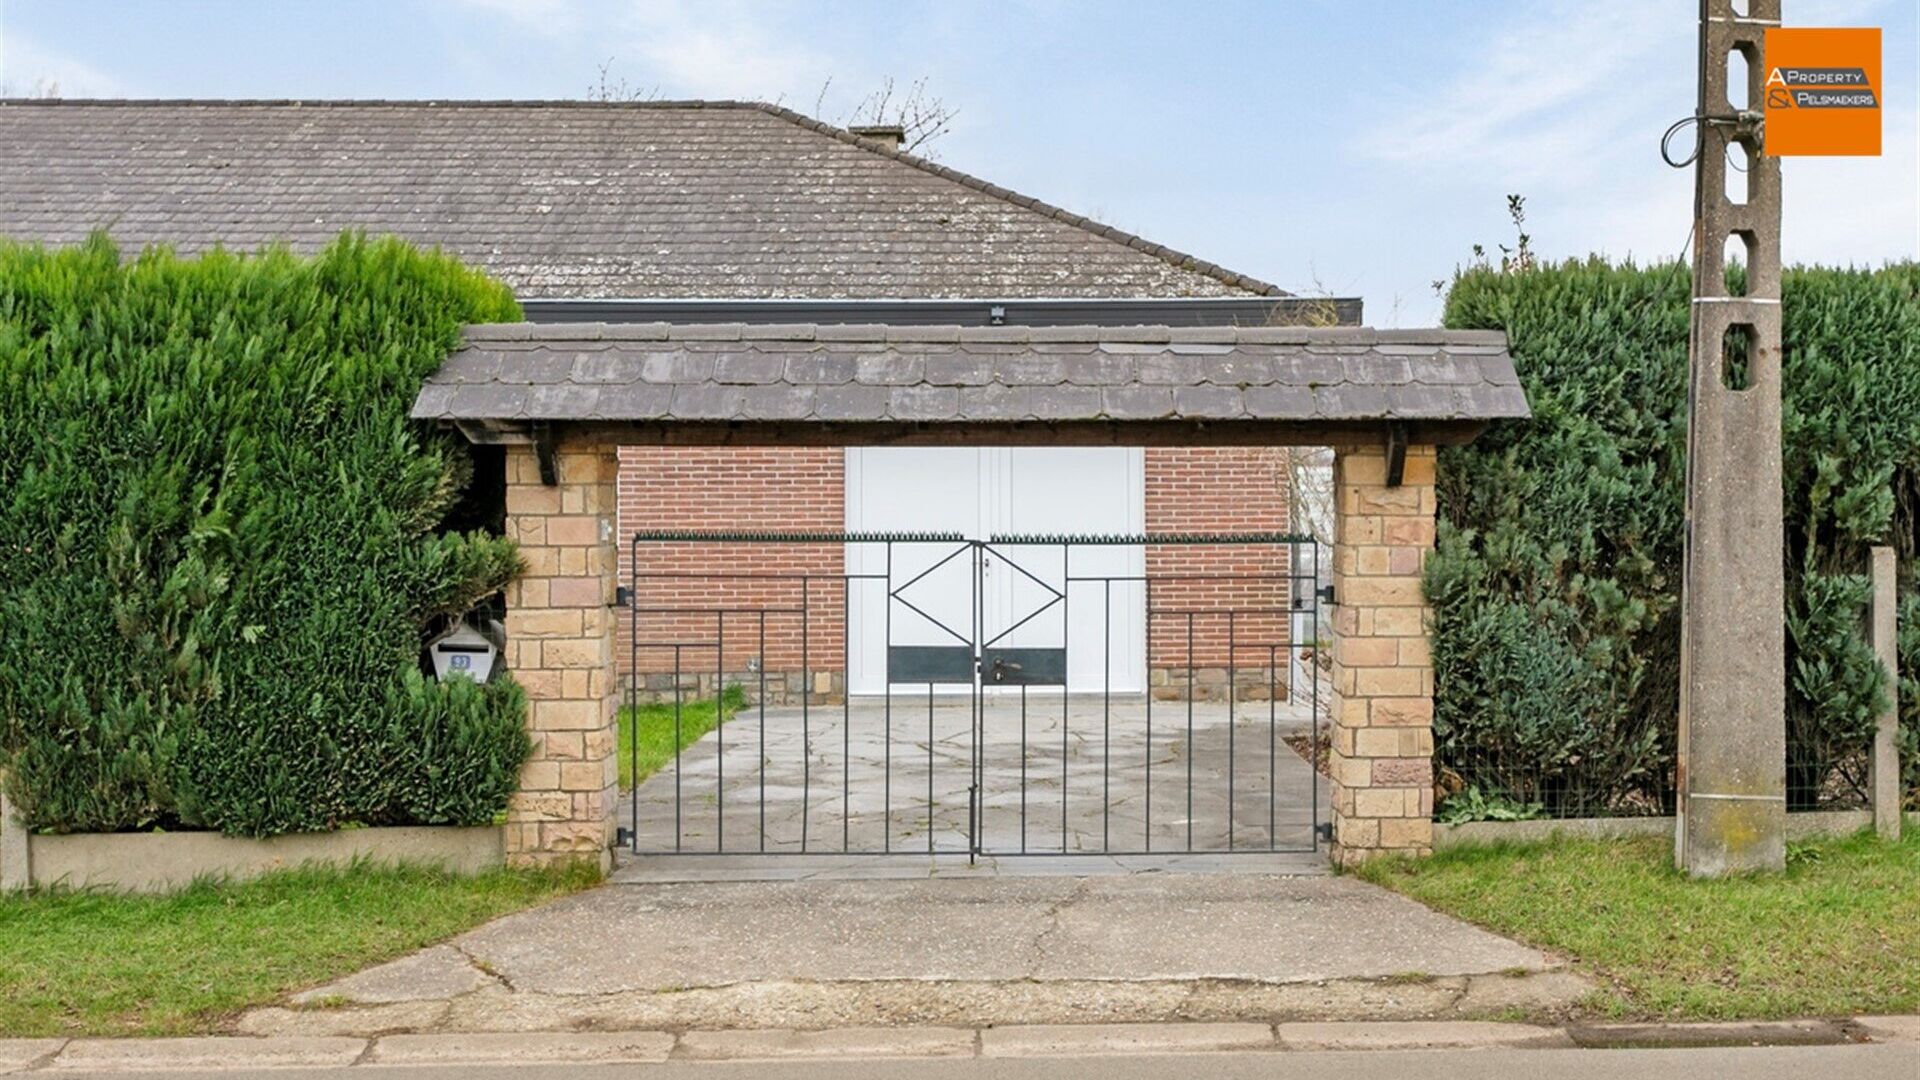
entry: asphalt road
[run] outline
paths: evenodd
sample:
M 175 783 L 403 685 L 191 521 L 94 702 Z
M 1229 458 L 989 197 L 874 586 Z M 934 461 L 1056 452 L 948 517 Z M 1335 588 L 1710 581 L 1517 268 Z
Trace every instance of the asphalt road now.
M 1059 1077 L 1068 1080 L 1161 1080 L 1168 1077 L 1204 1077 L 1208 1080 L 1271 1078 L 1326 1080 L 1442 1080 L 1456 1076 L 1482 1080 L 1695 1080 L 1729 1078 L 1740 1080 L 1801 1080 L 1809 1076 L 1869 1080 L 1915 1080 L 1920 1077 L 1920 1043 L 1868 1045 L 1660 1050 L 1541 1050 L 1204 1053 L 1180 1056 L 1125 1056 L 998 1059 L 876 1059 L 596 1066 L 571 1065 L 490 1067 L 374 1068 L 386 1080 L 593 1080 L 619 1078 L 646 1080 L 1004 1080 Z M 228 1080 L 344 1080 L 368 1070 L 363 1066 L 348 1069 L 138 1073 L 145 1080 L 216 1076 Z M 60 1070 L 63 1078 L 129 1074 L 105 1074 Z

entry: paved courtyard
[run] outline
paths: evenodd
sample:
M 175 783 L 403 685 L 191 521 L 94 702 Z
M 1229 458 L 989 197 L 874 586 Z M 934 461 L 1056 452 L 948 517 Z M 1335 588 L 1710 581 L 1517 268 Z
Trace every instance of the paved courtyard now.
M 643 782 L 621 809 L 620 823 L 636 833 L 639 853 L 967 855 L 976 829 L 979 849 L 1003 865 L 1018 857 L 1107 854 L 1121 857 L 1314 852 L 1314 825 L 1325 821 L 1328 786 L 1284 739 L 1310 730 L 1303 706 L 1242 702 L 1230 724 L 1225 703 L 1067 696 L 1051 688 L 985 696 L 977 718 L 971 699 L 909 695 L 830 706 L 747 708 Z

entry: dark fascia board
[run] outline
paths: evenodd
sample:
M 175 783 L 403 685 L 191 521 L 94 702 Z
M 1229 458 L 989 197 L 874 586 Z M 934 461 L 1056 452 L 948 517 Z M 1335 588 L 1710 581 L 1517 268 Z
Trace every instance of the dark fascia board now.
M 604 443 L 635 446 L 819 446 L 1121 446 L 1170 447 L 1381 446 L 1391 439 L 1390 424 L 1379 420 L 1333 421 L 1121 421 L 940 423 L 922 422 L 701 421 L 608 422 L 572 421 L 553 425 L 556 442 Z M 1397 425 L 1408 444 L 1460 445 L 1473 441 L 1488 426 L 1484 420 L 1463 421 L 1415 421 Z M 500 421 L 479 424 L 460 423 L 460 430 L 474 443 L 526 445 L 535 441 L 533 426 L 524 422 Z
M 1085 299 L 1069 298 L 947 299 L 524 299 L 520 303 L 527 321 L 538 323 L 624 323 L 657 322 L 680 324 L 746 323 L 753 324 L 1028 326 L 1361 326 L 1362 302 L 1359 298 L 1266 297 Z

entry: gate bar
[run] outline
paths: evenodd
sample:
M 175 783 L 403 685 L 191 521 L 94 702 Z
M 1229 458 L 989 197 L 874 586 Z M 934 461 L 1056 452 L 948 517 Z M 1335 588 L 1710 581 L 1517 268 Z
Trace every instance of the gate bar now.
M 1241 702 L 1237 682 L 1239 649 L 1254 648 L 1268 653 L 1269 749 L 1269 815 L 1266 850 L 1283 850 L 1277 834 L 1277 721 L 1279 660 L 1285 655 L 1293 683 L 1294 616 L 1304 612 L 1315 621 L 1307 634 L 1318 644 L 1317 589 L 1295 587 L 1282 605 L 1258 608 L 1231 606 L 1220 610 L 1182 603 L 1163 611 L 1153 605 L 1154 583 L 1224 581 L 1272 584 L 1318 582 L 1320 552 L 1313 538 L 1296 533 L 1182 533 L 1091 536 L 1066 534 L 1032 535 L 995 534 L 991 540 L 970 540 L 951 532 L 784 532 L 659 530 L 634 532 L 636 566 L 641 542 L 881 544 L 887 549 L 884 574 L 842 573 L 842 617 L 852 618 L 852 581 L 876 579 L 886 583 L 883 625 L 888 642 L 893 638 L 892 602 L 898 601 L 917 611 L 892 585 L 896 562 L 892 548 L 899 543 L 955 544 L 956 549 L 912 580 L 917 581 L 969 550 L 973 553 L 971 635 L 954 635 L 974 646 L 975 669 L 969 723 L 971 741 L 966 849 L 970 859 L 993 848 L 985 834 L 986 704 L 979 666 L 982 641 L 988 631 L 983 583 L 985 556 L 993 545 L 1059 546 L 1062 556 L 1062 581 L 1059 590 L 1016 560 L 1006 560 L 1011 569 L 1051 594 L 1044 603 L 985 644 L 999 641 L 1059 603 L 1064 641 L 1071 637 L 1071 587 L 1081 582 L 1101 581 L 1103 602 L 1102 731 L 1102 830 L 1100 854 L 1136 854 L 1114 850 L 1111 835 L 1112 799 L 1112 717 L 1113 581 L 1142 582 L 1149 674 L 1152 668 L 1153 624 L 1169 616 L 1186 621 L 1186 852 L 1196 851 L 1198 722 L 1197 718 L 1199 619 L 1223 617 L 1226 623 L 1226 840 L 1222 852 L 1259 849 L 1239 846 L 1237 712 Z M 626 599 L 634 635 L 629 649 L 637 680 L 641 652 L 670 647 L 674 657 L 675 803 L 675 851 L 684 851 L 683 737 L 685 649 L 715 649 L 716 701 L 726 690 L 725 629 L 728 614 L 752 616 L 759 652 L 759 751 L 762 758 L 757 775 L 759 835 L 755 847 L 769 855 L 789 852 L 769 849 L 767 802 L 768 695 L 771 681 L 767 664 L 768 616 L 793 615 L 800 617 L 802 764 L 802 808 L 798 854 L 812 853 L 811 813 L 811 620 L 817 608 L 811 602 L 812 573 L 634 573 L 634 579 L 728 579 L 797 580 L 801 593 L 797 608 L 779 604 L 642 607 L 636 587 Z M 1114 547 L 1229 544 L 1286 546 L 1294 552 L 1283 573 L 1073 575 L 1071 563 L 1074 545 Z M 709 614 L 714 620 L 717 641 L 643 641 L 638 624 L 642 614 Z M 1318 762 L 1321 739 L 1317 663 L 1305 672 L 1309 702 L 1309 851 L 1319 848 Z M 1030 815 L 1031 702 L 1023 681 L 1020 696 L 1020 853 L 1048 853 L 1034 847 L 1029 831 Z M 927 852 L 936 855 L 942 847 L 936 832 L 939 816 L 936 683 L 928 683 Z M 1071 813 L 1072 754 L 1071 695 L 1062 684 L 1061 854 L 1076 854 Z M 842 854 L 855 854 L 851 844 L 851 699 L 843 695 Z M 891 712 L 893 683 L 889 674 L 884 690 L 883 852 L 891 852 Z M 1144 842 L 1140 854 L 1154 853 L 1151 790 L 1154 750 L 1151 716 L 1155 704 L 1151 684 L 1143 697 L 1146 715 Z M 716 792 L 715 853 L 728 854 L 724 837 L 725 783 L 723 725 L 717 716 L 714 735 Z M 1282 642 L 1243 640 L 1240 616 L 1288 617 Z M 851 636 L 842 633 L 843 671 L 851 667 Z M 628 708 L 637 708 L 641 688 L 637 681 L 628 685 Z M 632 814 L 634 843 L 639 849 L 640 808 L 636 799 Z M 1298 548 L 1307 545 L 1310 569 L 1302 574 Z M 921 611 L 921 615 L 950 634 L 954 631 Z

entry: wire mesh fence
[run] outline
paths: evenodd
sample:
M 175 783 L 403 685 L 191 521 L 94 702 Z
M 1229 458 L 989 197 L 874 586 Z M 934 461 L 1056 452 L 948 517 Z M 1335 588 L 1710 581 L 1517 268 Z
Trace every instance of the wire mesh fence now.
M 1445 745 L 1436 756 L 1436 820 L 1451 821 L 1599 818 L 1672 815 L 1675 811 L 1675 772 L 1670 731 L 1645 731 L 1642 735 L 1665 736 L 1666 744 L 1638 763 L 1628 746 L 1617 753 L 1585 758 L 1577 755 L 1557 756 L 1541 746 L 1491 743 Z M 1870 809 L 1872 756 L 1864 748 L 1822 743 L 1815 746 L 1790 745 L 1785 770 L 1787 808 L 1790 813 Z

